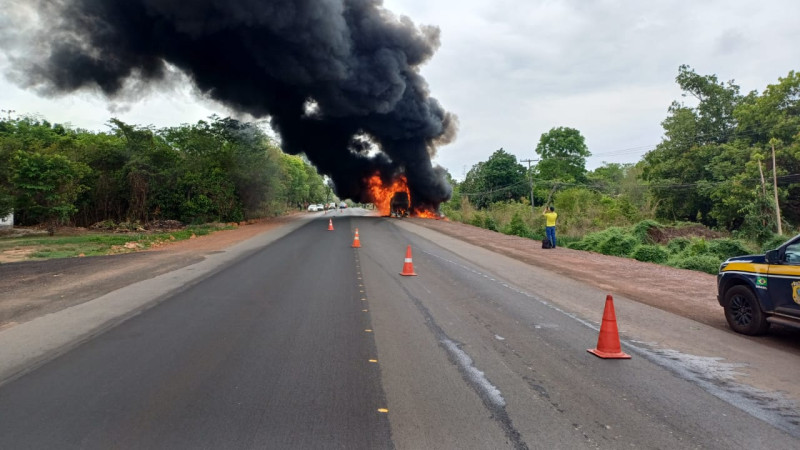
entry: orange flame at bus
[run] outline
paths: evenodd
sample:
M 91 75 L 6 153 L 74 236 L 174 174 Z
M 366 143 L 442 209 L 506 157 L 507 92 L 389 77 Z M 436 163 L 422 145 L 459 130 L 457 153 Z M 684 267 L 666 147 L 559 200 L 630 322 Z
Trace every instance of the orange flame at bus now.
M 385 185 L 378 174 L 371 177 L 366 181 L 372 202 L 381 215 L 389 215 L 391 199 L 396 192 L 408 192 L 410 200 L 410 194 L 405 175 L 401 175 L 394 179 L 391 184 Z
M 391 211 L 391 200 L 395 193 L 400 192 L 405 192 L 409 197 L 409 202 L 413 205 L 408 185 L 406 176 L 402 174 L 393 179 L 390 184 L 385 184 L 379 175 L 375 174 L 367 180 L 367 187 L 372 202 L 379 213 L 384 216 L 390 215 Z M 444 219 L 437 211 L 413 209 L 411 215 L 414 217 L 434 219 Z
M 420 211 L 415 211 L 414 213 L 414 217 L 426 218 L 431 219 L 442 219 L 442 217 L 437 213 L 430 211 L 426 210 L 422 210 Z

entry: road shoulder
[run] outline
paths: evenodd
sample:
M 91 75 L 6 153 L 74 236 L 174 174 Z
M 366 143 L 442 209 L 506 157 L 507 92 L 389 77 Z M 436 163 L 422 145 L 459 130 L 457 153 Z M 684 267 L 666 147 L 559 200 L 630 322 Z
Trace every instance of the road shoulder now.
M 293 231 L 304 224 L 306 220 L 292 220 L 229 247 L 213 251 L 201 260 L 167 272 L 124 286 L 93 299 L 42 315 L 23 323 L 13 324 L 0 329 L 0 384 L 7 382 L 135 315 L 155 305 L 172 294 L 190 286 L 235 260 L 244 257 Z

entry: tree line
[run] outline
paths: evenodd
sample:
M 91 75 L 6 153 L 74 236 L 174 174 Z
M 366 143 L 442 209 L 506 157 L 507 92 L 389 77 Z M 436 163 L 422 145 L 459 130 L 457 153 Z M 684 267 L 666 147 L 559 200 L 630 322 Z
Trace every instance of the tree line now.
M 454 181 L 455 197 L 443 206 L 443 212 L 456 219 L 479 224 L 490 219 L 499 229 L 511 223 L 513 205 L 554 205 L 561 213 L 559 220 L 560 230 L 576 237 L 612 226 L 631 225 L 643 220 L 656 219 L 665 222 L 692 222 L 762 243 L 772 239 L 775 233 L 790 234 L 800 225 L 800 76 L 793 71 L 762 91 L 743 94 L 733 81 L 722 82 L 714 75 L 701 75 L 685 64 L 679 68 L 676 80 L 688 102 L 676 101 L 672 103 L 662 124 L 664 135 L 660 143 L 635 164 L 608 163 L 590 172 L 585 167 L 585 160 L 591 154 L 579 130 L 559 126 L 542 135 L 536 148 L 537 160 L 521 161 L 501 148 L 484 161 L 473 166 L 461 183 Z M 539 225 L 537 214 L 523 214 L 523 209 L 515 208 L 520 215 L 516 220 L 534 228 Z
M 279 214 L 287 209 L 324 201 L 331 197 L 331 189 L 313 167 L 302 157 L 284 154 L 274 141 L 256 124 L 214 116 L 196 123 L 158 129 L 127 124 L 117 119 L 110 119 L 108 132 L 93 132 L 52 123 L 35 117 L 5 118 L 0 125 L 0 217 L 14 211 L 15 223 L 23 225 L 46 224 L 49 230 L 62 223 L 89 226 L 101 221 L 136 222 L 170 219 L 187 223 L 228 222 Z
M 692 222 L 764 243 L 776 233 L 791 234 L 800 223 L 800 76 L 793 71 L 762 91 L 743 94 L 733 81 L 722 82 L 714 75 L 700 75 L 688 66 L 680 66 L 676 80 L 689 103 L 677 100 L 669 106 L 662 141 L 635 164 L 608 163 L 589 172 L 584 165 L 591 153 L 579 129 L 556 127 L 539 137 L 535 160 L 520 161 L 502 148 L 472 167 L 462 182 L 450 179 L 455 195 L 441 207 L 449 217 L 491 228 L 509 228 L 520 233 L 539 226 L 539 216 L 532 206 L 555 205 L 560 213 L 559 234 L 577 237 L 611 226 L 624 226 L 651 219 L 672 222 Z M 16 222 L 22 225 L 72 223 L 83 227 L 106 220 L 144 222 L 161 219 L 175 219 L 187 223 L 234 221 L 280 213 L 289 208 L 329 200 L 333 191 L 302 157 L 286 155 L 258 125 L 214 116 L 198 123 L 158 129 L 131 125 L 112 118 L 108 132 L 89 132 L 31 117 L 0 118 L 0 216 L 14 210 Z

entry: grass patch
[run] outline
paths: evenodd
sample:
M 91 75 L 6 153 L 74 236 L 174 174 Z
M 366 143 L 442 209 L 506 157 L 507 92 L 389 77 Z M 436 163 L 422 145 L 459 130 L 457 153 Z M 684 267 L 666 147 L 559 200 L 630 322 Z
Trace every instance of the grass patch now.
M 171 241 L 177 241 L 189 239 L 192 235 L 203 236 L 219 230 L 232 229 L 232 226 L 221 224 L 203 224 L 205 225 L 190 226 L 185 229 L 151 233 L 118 233 L 88 232 L 84 234 L 65 236 L 33 236 L 6 238 L 0 237 L 0 253 L 13 250 L 31 250 L 28 259 L 49 259 L 75 257 L 80 255 L 91 256 L 126 253 L 148 248 L 156 244 Z

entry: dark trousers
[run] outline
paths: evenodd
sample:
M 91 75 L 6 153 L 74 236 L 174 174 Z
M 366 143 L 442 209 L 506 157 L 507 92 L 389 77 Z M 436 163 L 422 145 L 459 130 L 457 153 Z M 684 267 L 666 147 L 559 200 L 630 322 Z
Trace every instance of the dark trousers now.
M 555 226 L 551 227 L 546 227 L 546 236 L 551 243 L 553 248 L 557 247 L 556 246 L 556 237 Z

